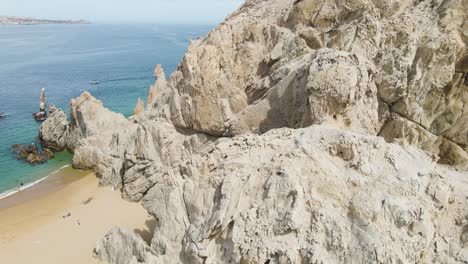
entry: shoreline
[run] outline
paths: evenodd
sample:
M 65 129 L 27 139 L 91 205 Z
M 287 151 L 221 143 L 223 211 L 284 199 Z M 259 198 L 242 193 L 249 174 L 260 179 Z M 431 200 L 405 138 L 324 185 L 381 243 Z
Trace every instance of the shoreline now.
M 122 199 L 120 191 L 115 191 L 108 187 L 99 187 L 98 179 L 91 171 L 78 171 L 68 166 L 59 172 L 24 190 L 4 198 L 0 200 L 0 256 L 5 263 L 25 264 L 30 263 L 46 264 L 63 263 L 77 264 L 86 263 L 102 263 L 93 258 L 93 250 L 97 241 L 104 237 L 104 235 L 114 227 L 119 226 L 141 233 L 145 239 L 150 239 L 154 225 L 154 220 L 139 203 L 131 203 Z
M 40 183 L 50 177 L 52 177 L 59 173 L 63 170 L 68 167 L 71 167 L 71 164 L 67 164 L 59 168 L 51 173 L 40 179 L 30 183 L 26 184 L 23 186 L 5 191 L 1 193 L 0 194 L 0 201 L 5 198 L 9 197 L 16 194 L 17 193 L 24 191 Z
M 12 189 L 1 194 L 0 195 L 0 210 L 27 202 L 31 200 L 40 198 L 60 189 L 71 183 L 72 183 L 93 172 L 90 171 L 76 170 L 72 168 L 71 164 L 68 164 L 61 167 L 50 174 L 42 178 L 31 183 L 29 183 L 20 188 Z

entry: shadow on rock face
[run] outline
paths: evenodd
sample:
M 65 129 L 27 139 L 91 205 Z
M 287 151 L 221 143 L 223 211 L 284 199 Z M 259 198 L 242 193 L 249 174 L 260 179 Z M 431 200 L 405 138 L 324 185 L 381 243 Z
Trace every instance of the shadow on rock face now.
M 158 223 L 157 219 L 152 218 L 152 219 L 145 221 L 146 229 L 135 229 L 134 232 L 140 235 L 144 240 L 146 242 L 151 245 L 151 241 L 153 237 L 155 228 L 157 227 Z

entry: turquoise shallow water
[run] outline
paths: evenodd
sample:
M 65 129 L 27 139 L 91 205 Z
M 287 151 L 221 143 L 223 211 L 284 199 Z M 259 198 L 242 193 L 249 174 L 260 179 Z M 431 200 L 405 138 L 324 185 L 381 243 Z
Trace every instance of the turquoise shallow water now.
M 35 182 L 71 162 L 71 153 L 58 153 L 56 158 L 45 164 L 35 166 L 16 160 L 10 151 L 11 144 L 29 144 L 35 141 L 40 124 L 32 120 L 32 113 L 38 111 L 38 100 L 41 87 L 46 87 L 47 103 L 54 103 L 68 113 L 69 100 L 87 90 L 104 102 L 105 106 L 114 111 L 122 113 L 127 116 L 131 115 L 138 98 L 146 98 L 148 87 L 154 82 L 153 69 L 156 64 L 162 64 L 168 74 L 175 70 L 187 48 L 190 40 L 205 35 L 212 26 L 104 25 L 94 24 L 90 25 L 50 25 L 28 26 L 0 26 L 0 111 L 11 115 L 0 121 L 0 194 L 17 187 L 20 182 L 27 183 Z M 100 79 L 99 85 L 90 85 L 89 80 Z

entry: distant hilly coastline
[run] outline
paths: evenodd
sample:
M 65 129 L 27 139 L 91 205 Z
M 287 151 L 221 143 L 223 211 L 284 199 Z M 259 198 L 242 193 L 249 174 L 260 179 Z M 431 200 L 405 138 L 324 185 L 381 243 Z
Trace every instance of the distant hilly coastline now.
M 43 19 L 25 18 L 10 16 L 0 16 L 0 25 L 28 25 L 49 24 L 90 24 L 90 22 L 85 20 L 55 20 Z

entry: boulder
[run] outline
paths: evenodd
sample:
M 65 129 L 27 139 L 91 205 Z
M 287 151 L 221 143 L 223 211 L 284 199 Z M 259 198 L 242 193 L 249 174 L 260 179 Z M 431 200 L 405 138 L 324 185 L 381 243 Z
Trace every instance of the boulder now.
M 44 156 L 36 154 L 30 153 L 26 158 L 25 160 L 30 163 L 33 164 L 41 164 L 46 162 L 47 160 L 48 159 Z
M 24 145 L 16 144 L 11 147 L 11 151 L 15 154 L 16 158 L 20 160 L 24 160 L 32 164 L 41 164 L 46 162 L 50 159 L 54 158 L 54 154 L 53 151 L 47 148 L 41 149 L 38 148 L 36 144 L 33 143 L 29 145 Z
M 61 109 L 57 109 L 52 112 L 49 116 L 42 124 L 39 129 L 39 139 L 42 145 L 49 148 L 59 151 L 65 150 L 67 145 L 68 131 L 68 121 L 65 113 Z
M 95 255 L 100 259 L 106 260 L 110 263 L 123 264 L 133 264 L 142 263 L 151 250 L 144 240 L 138 235 L 120 228 L 114 228 L 101 240 L 96 244 L 95 251 Z
M 40 151 L 40 154 L 46 158 L 48 160 L 49 160 L 55 157 L 55 156 L 54 152 L 50 149 L 48 148 L 44 148 L 44 149 Z
M 55 104 L 51 103 L 49 107 L 49 115 L 50 115 L 56 111 L 57 110 L 57 106 L 56 108 Z
M 34 153 L 37 154 L 38 150 L 37 146 L 34 144 L 26 145 L 16 144 L 12 146 L 11 149 L 16 155 L 18 159 L 26 159 L 30 153 Z
M 33 116 L 34 117 L 36 121 L 45 121 L 47 119 L 47 115 L 46 112 L 36 112 L 38 113 L 34 113 Z

